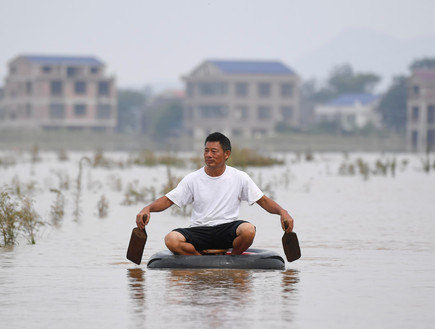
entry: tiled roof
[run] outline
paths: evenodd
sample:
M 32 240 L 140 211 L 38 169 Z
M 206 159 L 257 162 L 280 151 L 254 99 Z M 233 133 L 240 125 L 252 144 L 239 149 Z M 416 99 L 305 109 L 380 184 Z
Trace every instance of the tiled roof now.
M 230 60 L 211 60 L 207 61 L 215 65 L 222 71 L 226 73 L 235 74 L 295 74 L 294 71 L 282 63 L 278 61 L 246 61 L 238 60 L 234 61 Z
M 338 106 L 342 105 L 344 106 L 349 105 L 353 105 L 356 103 L 362 104 L 363 105 L 367 105 L 377 100 L 380 96 L 378 96 L 380 95 L 348 93 L 350 94 L 343 94 L 334 99 L 327 103 L 329 105 L 338 105 Z
M 77 65 L 84 65 L 82 64 L 100 66 L 104 64 L 101 61 L 94 57 L 90 57 L 58 56 L 40 56 L 30 55 L 21 56 L 32 62 L 40 64 L 54 64 Z

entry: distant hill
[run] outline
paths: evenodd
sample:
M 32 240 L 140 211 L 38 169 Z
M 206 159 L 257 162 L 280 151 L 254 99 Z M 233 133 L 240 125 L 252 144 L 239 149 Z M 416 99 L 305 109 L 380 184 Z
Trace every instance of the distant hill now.
M 352 29 L 344 32 L 332 41 L 319 48 L 315 51 L 291 63 L 292 67 L 301 75 L 303 79 L 316 78 L 323 79 L 328 76 L 332 68 L 337 65 L 348 63 L 353 67 L 356 72 L 371 72 L 380 75 L 383 79 L 380 84 L 381 90 L 389 85 L 392 77 L 401 74 L 409 74 L 408 66 L 416 59 L 427 57 L 435 57 L 435 36 L 422 37 L 411 39 L 399 39 L 380 33 L 371 30 L 361 29 Z

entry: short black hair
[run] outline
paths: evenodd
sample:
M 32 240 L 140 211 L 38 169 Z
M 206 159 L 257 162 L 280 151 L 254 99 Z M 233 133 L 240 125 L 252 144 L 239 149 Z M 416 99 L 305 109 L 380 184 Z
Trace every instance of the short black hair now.
M 219 132 L 214 132 L 207 136 L 204 145 L 208 142 L 219 142 L 225 153 L 227 150 L 231 151 L 231 143 L 229 139 L 226 136 Z

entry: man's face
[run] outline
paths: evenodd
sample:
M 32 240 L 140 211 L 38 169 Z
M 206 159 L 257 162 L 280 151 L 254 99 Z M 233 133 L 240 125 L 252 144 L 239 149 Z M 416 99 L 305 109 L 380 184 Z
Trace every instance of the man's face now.
M 207 142 L 204 149 L 204 158 L 206 166 L 211 168 L 220 167 L 224 165 L 230 154 L 230 151 L 228 151 L 224 152 L 223 148 L 219 142 Z

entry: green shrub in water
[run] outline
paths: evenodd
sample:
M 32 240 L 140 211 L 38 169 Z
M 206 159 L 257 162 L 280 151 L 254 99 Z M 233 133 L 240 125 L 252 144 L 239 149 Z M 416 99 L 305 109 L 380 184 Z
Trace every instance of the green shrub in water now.
M 33 207 L 33 201 L 25 197 L 22 201 L 21 210 L 17 213 L 19 214 L 20 226 L 21 229 L 27 238 L 29 243 L 35 244 L 35 235 L 39 227 L 44 225 L 44 222 L 41 221 L 39 215 Z
M 0 229 L 3 240 L 3 246 L 15 245 L 19 230 L 19 215 L 17 209 L 17 203 L 12 200 L 10 196 L 5 190 L 0 193 Z

